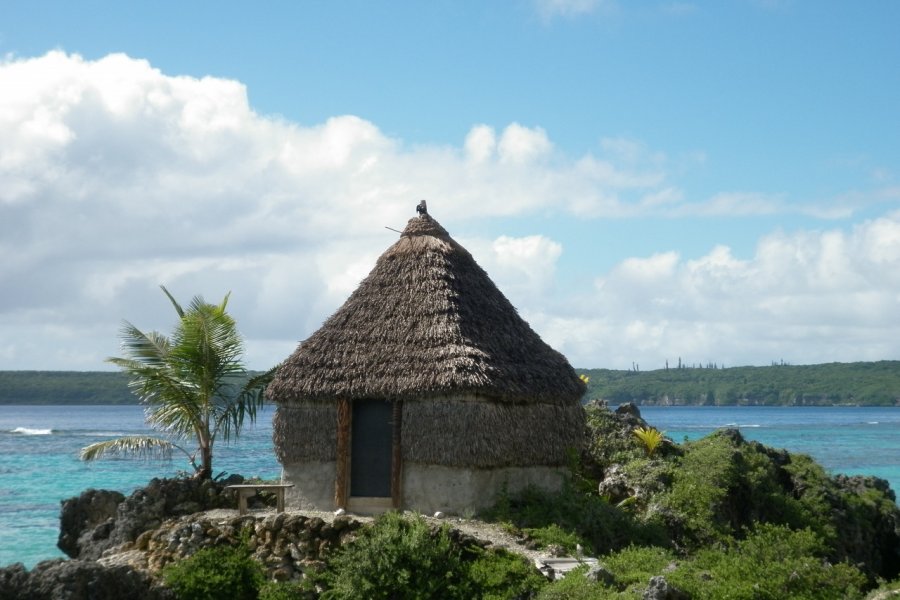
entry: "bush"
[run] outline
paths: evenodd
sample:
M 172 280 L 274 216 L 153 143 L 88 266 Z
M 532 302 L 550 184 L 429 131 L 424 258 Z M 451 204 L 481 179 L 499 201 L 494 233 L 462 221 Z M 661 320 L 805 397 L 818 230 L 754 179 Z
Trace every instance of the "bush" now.
M 631 514 L 620 508 L 611 505 L 594 491 L 583 493 L 567 482 L 559 492 L 550 492 L 534 488 L 527 488 L 514 497 L 504 497 L 484 515 L 486 519 L 508 523 L 527 532 L 539 544 L 560 544 L 567 552 L 574 552 L 576 544 L 581 544 L 586 552 L 597 554 L 619 549 L 631 543 L 664 545 L 668 542 L 664 531 L 658 524 L 638 521 Z
M 381 515 L 371 527 L 363 529 L 358 538 L 348 543 L 328 559 L 326 570 L 321 573 L 320 583 L 327 588 L 321 597 L 325 600 L 332 600 L 365 598 L 373 600 L 390 599 L 466 598 L 471 597 L 465 580 L 462 553 L 451 540 L 446 526 L 433 530 L 422 517 L 405 518 L 394 512 Z
M 522 557 L 505 551 L 485 551 L 468 567 L 468 575 L 474 595 L 471 597 L 486 600 L 514 600 L 520 598 L 529 598 L 547 583 L 546 578 L 530 563 Z
M 664 572 L 670 565 L 675 564 L 675 557 L 671 551 L 657 547 L 648 547 L 630 546 L 620 551 L 603 557 L 601 562 L 608 570 L 614 574 L 616 583 L 627 590 L 643 590 L 651 578 Z
M 265 579 L 262 567 L 254 561 L 248 548 L 244 544 L 237 546 L 219 546 L 203 549 L 191 556 L 164 569 L 163 576 L 165 584 L 172 589 L 180 600 L 218 600 L 225 598 L 236 600 L 256 600 L 259 589 Z
M 609 589 L 602 585 L 591 581 L 585 577 L 587 567 L 581 567 L 569 572 L 563 579 L 552 582 L 541 590 L 535 598 L 539 600 L 606 600 L 612 597 Z
M 487 600 L 508 600 L 530 596 L 546 582 L 537 570 L 520 557 L 504 552 L 486 551 L 476 546 L 464 548 L 455 541 L 447 525 L 433 527 L 420 516 L 405 517 L 397 513 L 386 513 L 377 519 L 373 525 L 362 530 L 358 537 L 343 546 L 327 559 L 326 570 L 314 576 L 315 582 L 324 588 L 322 600 L 379 599 L 404 600 L 468 600 L 481 598 Z
M 302 583 L 292 582 L 279 582 L 271 581 L 266 583 L 260 588 L 258 600 L 297 600 L 311 598 L 316 598 L 317 594 Z
M 697 600 L 727 598 L 738 600 L 790 598 L 816 600 L 863 598 L 861 590 L 866 583 L 865 576 L 857 569 L 845 563 L 829 564 L 822 557 L 826 548 L 819 537 L 810 530 L 792 531 L 782 526 L 761 524 L 743 540 L 730 543 L 724 551 L 704 549 L 666 576 L 672 584 L 688 593 Z

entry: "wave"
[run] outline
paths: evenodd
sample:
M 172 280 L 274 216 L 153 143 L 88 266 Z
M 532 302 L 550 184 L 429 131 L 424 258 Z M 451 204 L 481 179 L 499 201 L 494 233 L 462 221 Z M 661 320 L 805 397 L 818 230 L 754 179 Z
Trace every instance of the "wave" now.
M 44 429 L 23 427 L 18 427 L 10 431 L 10 433 L 25 435 L 49 435 L 53 433 L 53 430 L 49 428 Z
M 128 435 L 127 433 L 119 431 L 88 431 L 86 432 L 80 432 L 76 435 L 82 436 L 93 437 L 122 437 Z

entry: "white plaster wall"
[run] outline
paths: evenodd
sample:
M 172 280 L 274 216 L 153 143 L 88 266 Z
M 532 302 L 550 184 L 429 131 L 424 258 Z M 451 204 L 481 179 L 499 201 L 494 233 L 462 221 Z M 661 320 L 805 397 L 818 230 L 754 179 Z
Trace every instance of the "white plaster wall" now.
M 496 469 L 466 469 L 404 462 L 402 483 L 403 507 L 425 514 L 432 514 L 437 511 L 459 515 L 470 511 L 475 512 L 488 508 L 496 502 L 497 496 L 504 488 L 513 495 L 530 485 L 554 492 L 561 487 L 565 470 L 557 467 L 511 467 Z
M 285 499 L 286 507 L 294 509 L 301 509 L 331 511 L 335 509 L 334 501 L 336 473 L 336 461 L 323 462 L 295 463 L 283 466 L 283 480 L 287 483 L 293 483 L 295 487 L 286 489 Z

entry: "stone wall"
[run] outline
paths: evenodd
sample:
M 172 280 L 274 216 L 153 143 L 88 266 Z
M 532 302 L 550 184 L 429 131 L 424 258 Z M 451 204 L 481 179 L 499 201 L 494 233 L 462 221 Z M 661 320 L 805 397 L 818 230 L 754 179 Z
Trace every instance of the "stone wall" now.
M 330 521 L 319 516 L 311 516 L 295 513 L 237 516 L 233 514 L 218 514 L 214 511 L 184 517 L 166 522 L 160 527 L 140 535 L 133 544 L 121 547 L 100 559 L 100 563 L 115 564 L 125 563 L 156 576 L 167 565 L 191 555 L 201 549 L 218 546 L 246 543 L 253 552 L 253 557 L 265 567 L 268 578 L 281 581 L 301 578 L 305 572 L 321 568 L 323 559 L 363 525 L 360 521 L 345 515 L 335 517 Z

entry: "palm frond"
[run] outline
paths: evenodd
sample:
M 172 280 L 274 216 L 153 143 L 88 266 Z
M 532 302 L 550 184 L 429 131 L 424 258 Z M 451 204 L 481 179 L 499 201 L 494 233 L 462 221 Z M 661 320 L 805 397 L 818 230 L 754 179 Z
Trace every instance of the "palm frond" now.
M 160 287 L 165 294 L 169 299 L 176 311 L 180 318 L 184 318 L 184 311 L 180 305 L 167 289 L 164 285 L 160 285 Z
M 89 461 L 110 456 L 127 456 L 143 458 L 158 458 L 167 459 L 171 458 L 172 452 L 177 449 L 190 456 L 185 450 L 176 444 L 164 439 L 145 436 L 127 436 L 92 444 L 82 449 L 80 455 L 80 460 Z
M 265 372 L 255 375 L 247 380 L 238 394 L 234 397 L 235 399 L 227 404 L 217 420 L 214 434 L 221 433 L 224 440 L 228 441 L 231 437 L 239 435 L 245 418 L 254 423 L 256 419 L 257 411 L 265 405 L 265 389 L 274 377 L 277 366 Z

